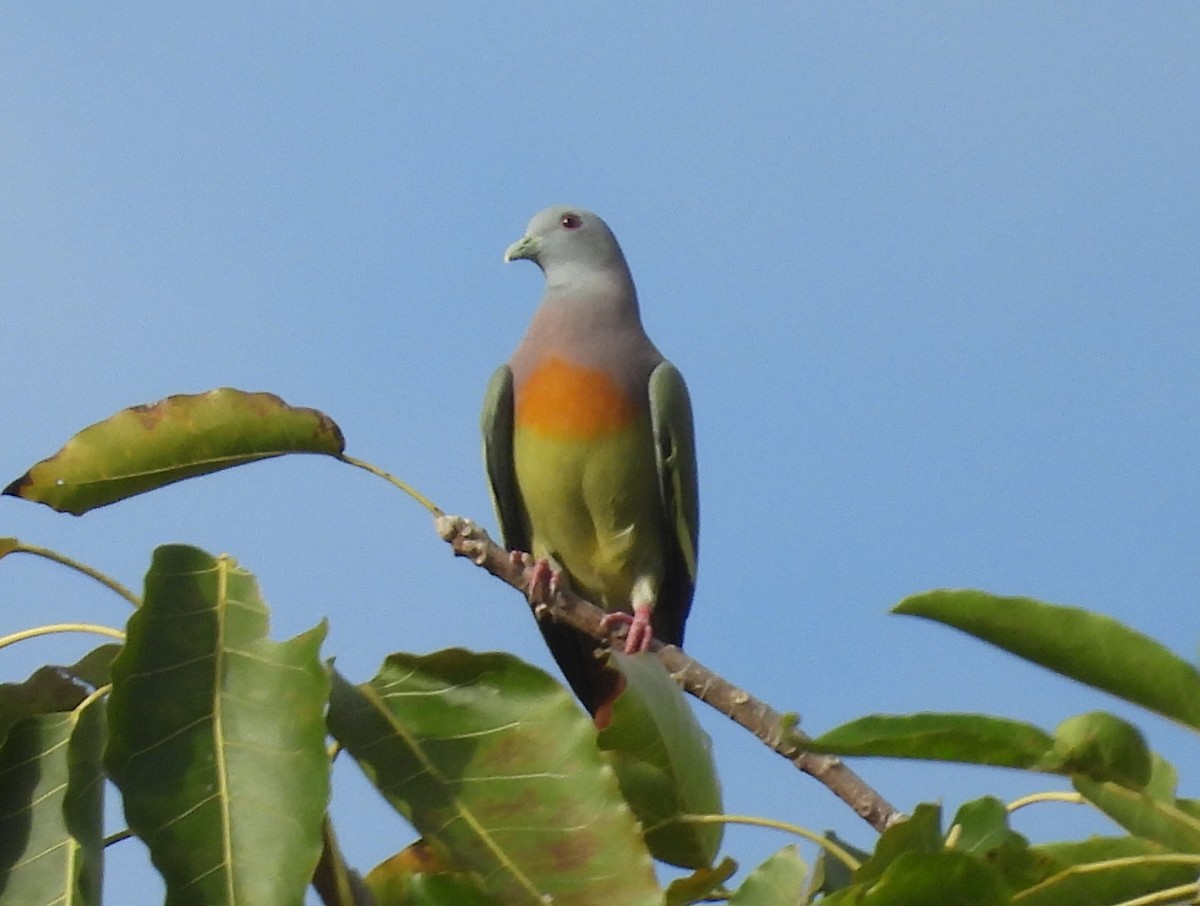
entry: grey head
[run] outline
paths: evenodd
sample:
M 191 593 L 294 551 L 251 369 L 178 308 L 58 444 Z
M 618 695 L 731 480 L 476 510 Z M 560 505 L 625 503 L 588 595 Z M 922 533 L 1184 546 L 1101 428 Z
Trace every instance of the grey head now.
M 504 255 L 505 262 L 524 259 L 533 261 L 542 269 L 550 289 L 572 286 L 581 288 L 599 279 L 632 284 L 628 268 L 616 238 L 602 218 L 584 209 L 570 206 L 552 206 L 536 214 L 531 220 L 523 237 L 508 247 Z

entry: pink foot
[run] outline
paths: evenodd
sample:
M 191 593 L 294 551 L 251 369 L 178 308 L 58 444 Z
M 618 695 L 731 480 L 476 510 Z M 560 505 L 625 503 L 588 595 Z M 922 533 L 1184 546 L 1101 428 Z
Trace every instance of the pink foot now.
M 563 586 L 562 572 L 554 569 L 546 559 L 539 559 L 532 565 L 527 594 L 530 600 L 541 601 L 557 593 Z
M 633 615 L 620 611 L 614 612 L 606 615 L 603 620 L 605 627 L 610 629 L 616 625 L 627 625 L 628 629 L 625 641 L 624 650 L 626 654 L 633 654 L 648 650 L 653 639 L 653 632 L 650 621 L 650 615 L 653 609 L 650 605 L 644 603 L 635 605 Z

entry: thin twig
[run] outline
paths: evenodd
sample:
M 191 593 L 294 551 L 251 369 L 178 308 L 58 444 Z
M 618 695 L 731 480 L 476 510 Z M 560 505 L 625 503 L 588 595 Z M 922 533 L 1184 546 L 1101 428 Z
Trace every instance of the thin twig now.
M 675 646 L 665 646 L 655 640 L 650 647 L 684 689 L 747 729 L 769 747 L 823 784 L 879 832 L 902 816 L 895 808 L 836 757 L 808 752 L 803 748 L 808 737 L 794 727 L 795 719 L 779 712 L 730 683 Z M 442 516 L 435 520 L 436 530 L 458 555 L 466 558 L 529 597 L 530 564 L 495 544 L 481 527 L 462 517 Z M 532 605 L 537 616 L 563 622 L 595 638 L 612 642 L 624 636 L 625 626 L 611 632 L 603 621 L 605 611 L 567 591 L 559 591 Z

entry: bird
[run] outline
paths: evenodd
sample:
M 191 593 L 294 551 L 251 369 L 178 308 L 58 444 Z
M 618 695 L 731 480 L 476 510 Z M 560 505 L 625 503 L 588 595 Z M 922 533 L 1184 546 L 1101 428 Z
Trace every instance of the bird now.
M 487 387 L 481 419 L 486 473 L 505 547 L 533 557 L 532 585 L 565 586 L 605 610 L 610 623 L 628 623 L 625 652 L 646 651 L 653 636 L 665 644 L 681 645 L 696 583 L 699 523 L 696 451 L 691 404 L 684 378 L 645 334 L 632 275 L 615 235 L 598 215 L 577 207 L 552 206 L 533 216 L 523 236 L 505 250 L 504 261 L 530 260 L 543 271 L 546 291 L 510 361 L 496 369 Z M 593 716 L 620 692 L 620 680 L 598 657 L 600 643 L 565 625 L 544 619 L 537 621 L 547 644 L 574 693 Z

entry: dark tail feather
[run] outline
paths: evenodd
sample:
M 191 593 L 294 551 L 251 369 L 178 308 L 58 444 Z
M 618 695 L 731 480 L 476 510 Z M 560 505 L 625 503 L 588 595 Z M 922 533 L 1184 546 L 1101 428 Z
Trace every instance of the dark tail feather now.
M 619 693 L 621 680 L 620 674 L 606 665 L 597 655 L 602 647 L 600 643 L 581 634 L 570 627 L 547 620 L 539 622 L 539 626 L 550 650 L 568 683 L 588 712 L 594 716 Z

